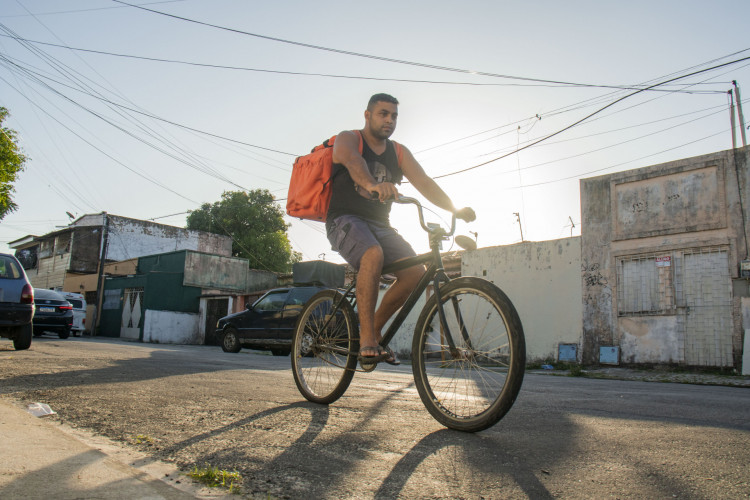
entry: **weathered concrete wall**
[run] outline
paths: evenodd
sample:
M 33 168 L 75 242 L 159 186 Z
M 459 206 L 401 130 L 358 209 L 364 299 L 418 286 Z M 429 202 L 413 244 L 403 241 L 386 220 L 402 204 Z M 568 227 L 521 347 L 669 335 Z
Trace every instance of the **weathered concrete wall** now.
M 146 310 L 143 335 L 143 341 L 153 343 L 176 344 L 204 344 L 204 339 L 199 328 L 200 314 L 168 311 Z
M 71 249 L 71 260 L 69 270 L 78 273 L 97 273 L 100 257 L 100 249 L 102 237 L 102 232 L 101 227 L 90 227 L 74 228 Z
M 187 229 L 113 215 L 108 215 L 108 229 L 107 260 L 125 260 L 137 257 L 181 250 L 190 250 L 224 256 L 231 256 L 231 246 L 232 242 L 230 237 L 201 231 L 192 231 Z M 101 226 L 105 223 L 103 214 L 95 214 L 82 217 L 74 223 L 76 227 Z
M 36 288 L 53 289 L 62 289 L 70 260 L 70 253 L 59 254 L 61 255 L 56 254 L 46 258 L 40 258 L 38 261 L 38 270 L 36 275 L 32 275 L 31 273 L 27 273 L 32 286 Z
M 247 259 L 192 252 L 187 252 L 185 257 L 184 278 L 183 284 L 187 286 L 195 286 L 203 288 L 208 288 L 241 292 L 245 290 L 249 272 L 249 265 Z
M 558 344 L 580 344 L 582 328 L 581 279 L 581 240 L 577 237 L 564 239 L 540 242 L 527 242 L 506 246 L 484 248 L 462 254 L 462 275 L 483 277 L 494 283 L 506 293 L 518 311 L 525 332 L 528 362 L 557 358 Z
M 614 239 L 619 240 L 638 238 L 657 235 L 674 234 L 724 228 L 726 227 L 726 216 L 725 169 L 722 161 L 717 159 L 707 162 L 700 162 L 691 169 L 678 169 L 659 171 L 656 179 L 645 172 L 634 173 L 630 172 L 628 177 L 613 176 L 610 181 L 613 187 Z
M 689 306 L 691 300 L 709 300 L 723 301 L 733 279 L 738 279 L 739 261 L 747 254 L 746 235 L 750 226 L 743 226 L 742 202 L 746 209 L 749 201 L 747 156 L 750 148 L 734 151 L 725 151 L 581 181 L 582 233 L 583 338 L 583 363 L 597 363 L 600 346 L 620 346 L 623 361 L 630 363 L 686 363 L 696 348 L 688 333 L 695 330 L 698 313 Z M 635 260 L 655 263 L 657 258 L 672 258 L 666 270 L 655 266 L 650 276 L 661 283 L 658 293 L 673 295 L 659 298 L 657 310 L 632 313 L 618 310 L 618 292 L 629 298 L 634 290 L 618 282 L 618 265 Z M 731 337 L 734 364 L 739 366 L 742 349 L 742 334 L 739 298 L 736 294 L 731 299 L 730 331 L 717 333 L 716 344 L 728 341 L 723 335 Z M 682 292 L 691 276 L 721 277 L 726 283 L 711 286 L 711 297 L 689 297 Z M 682 269 L 688 262 L 681 259 L 687 255 L 696 256 L 691 262 L 699 261 L 712 269 Z M 710 253 L 728 256 L 728 268 L 716 268 L 716 259 L 709 257 Z M 724 311 L 717 308 L 715 324 L 724 323 Z M 716 366 L 724 366 L 725 361 L 719 361 Z
M 245 292 L 247 293 L 265 290 L 279 286 L 278 281 L 278 274 L 269 271 L 250 269 L 247 276 Z
M 677 363 L 683 360 L 683 355 L 680 350 L 681 343 L 680 332 L 677 326 L 678 316 L 672 316 L 658 317 L 650 316 L 642 317 L 625 317 L 619 319 L 621 356 L 622 362 L 655 363 Z
M 610 195 L 610 183 L 606 177 L 590 179 L 581 182 L 582 232 L 581 239 L 581 271 L 583 314 L 582 323 L 583 327 L 582 338 L 581 361 L 585 364 L 590 364 L 598 361 L 597 349 L 599 345 L 612 345 L 613 340 L 614 320 L 612 307 L 613 295 L 611 284 L 615 282 L 615 276 L 607 254 L 601 250 L 608 247 L 612 239 L 612 207 Z

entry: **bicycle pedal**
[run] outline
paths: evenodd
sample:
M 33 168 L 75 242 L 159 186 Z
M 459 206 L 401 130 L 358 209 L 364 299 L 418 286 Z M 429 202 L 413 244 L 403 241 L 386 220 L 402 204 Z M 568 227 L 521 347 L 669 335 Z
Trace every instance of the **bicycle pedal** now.
M 377 364 L 378 363 L 369 363 L 361 361 L 360 362 L 360 367 L 363 372 L 367 372 L 367 373 L 371 372 L 376 368 Z

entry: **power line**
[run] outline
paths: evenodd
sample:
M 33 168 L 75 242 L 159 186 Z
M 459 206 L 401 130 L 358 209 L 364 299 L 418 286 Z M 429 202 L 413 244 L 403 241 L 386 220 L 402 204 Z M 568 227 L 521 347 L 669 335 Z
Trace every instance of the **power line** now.
M 601 101 L 612 97 L 620 93 L 618 90 L 598 97 L 591 98 L 558 108 L 545 113 L 539 113 L 534 116 L 530 117 L 486 130 L 468 135 L 451 141 L 426 148 L 414 153 L 416 154 L 422 153 L 484 134 L 522 123 L 529 119 L 555 116 L 564 113 L 587 107 Z M 694 65 L 676 72 L 667 74 L 639 84 L 644 85 L 660 79 L 665 78 L 709 64 L 746 52 L 750 49 L 750 48 L 741 50 Z M 706 84 L 706 82 L 697 82 L 683 85 L 690 86 Z M 713 82 L 729 84 L 730 82 Z M 721 91 L 722 95 L 725 92 Z
M 289 75 L 294 76 L 308 76 L 345 79 L 424 84 L 456 85 L 475 86 L 508 86 L 531 87 L 569 87 L 571 84 L 554 84 L 550 83 L 540 84 L 496 83 L 465 82 L 413 79 L 376 77 L 295 71 L 276 70 L 204 63 L 190 61 L 125 54 L 93 49 L 89 49 L 22 38 L 17 38 L 29 43 L 62 48 L 70 50 L 109 56 L 173 64 L 219 69 Z M 624 85 L 608 85 L 582 84 L 578 86 L 597 88 L 610 88 L 626 90 L 632 90 L 639 87 Z M 723 91 L 715 90 L 696 90 L 688 91 L 676 89 L 671 91 L 692 94 L 708 94 L 723 93 Z M 651 89 L 660 92 L 671 92 L 666 89 Z M 0 35 L 1 36 L 15 38 L 8 35 Z
M 345 55 L 399 64 L 464 74 L 506 79 L 535 82 L 575 87 L 581 87 L 608 88 L 624 90 L 632 90 L 640 87 L 635 86 L 623 86 L 581 83 L 499 74 L 495 73 L 463 69 L 404 60 L 327 47 L 270 36 L 227 27 L 172 14 L 117 0 L 111 0 L 117 3 L 171 18 L 221 30 L 281 43 Z M 648 90 L 652 87 L 639 89 L 643 91 Z
M 474 166 L 433 177 L 436 179 L 450 176 L 469 171 L 494 162 L 526 149 L 547 140 L 568 130 L 585 121 L 608 108 L 628 98 L 647 90 L 648 89 L 641 89 L 617 99 L 604 106 L 571 124 L 538 140 L 518 148 L 513 151 Z M 654 84 L 650 87 L 660 86 L 684 78 L 748 60 L 750 60 L 750 56 L 732 61 L 694 72 L 684 75 L 672 78 L 663 82 Z
M 214 177 L 230 184 L 243 190 L 247 190 L 246 188 L 236 183 L 215 171 L 214 169 L 205 167 L 202 168 L 197 165 L 170 152 L 124 128 L 103 115 L 87 107 L 62 93 L 33 76 L 32 79 L 55 94 L 96 117 L 113 127 L 140 142 L 185 165 Z M 23 68 L 11 62 L 10 64 L 17 67 L 23 71 Z M 1 55 L 0 60 L 5 60 Z M 152 138 L 159 139 L 155 137 L 151 134 Z
M 294 153 L 286 152 L 271 148 L 257 145 L 234 139 L 195 128 L 155 115 L 117 103 L 97 94 L 76 88 L 34 71 L 24 68 L 7 56 L 0 55 L 1 58 L 27 72 L 67 87 L 123 109 L 146 116 L 153 119 L 194 132 L 238 144 L 267 151 L 295 157 L 300 155 Z M 25 39 L 14 35 L 0 35 L 14 39 L 20 43 L 25 42 Z M 8 29 L 0 23 L 0 29 Z
M 146 180 L 184 199 L 193 203 L 197 204 L 199 203 L 173 190 L 161 183 L 130 167 L 124 163 L 118 160 L 95 145 L 49 113 L 42 107 L 26 96 L 13 86 L 4 78 L 0 75 L 0 80 L 4 81 L 9 87 L 14 89 L 31 103 L 31 104 L 39 109 L 49 117 L 71 133 L 102 154 L 111 160 Z
M 577 175 L 531 184 L 509 188 L 510 189 L 520 189 L 530 187 L 532 187 L 559 182 L 566 180 L 574 179 L 619 167 L 623 165 L 651 157 L 703 141 L 717 136 L 726 133 L 726 129 L 722 131 L 670 148 L 654 153 L 606 167 L 590 171 Z
M 190 158 L 189 153 L 178 147 L 150 128 L 126 114 L 121 113 L 118 109 L 110 108 L 152 138 L 157 140 L 164 144 L 175 153 L 170 153 L 117 125 L 112 121 L 93 111 L 49 86 L 36 77 L 30 76 L 35 73 L 15 63 L 0 54 L 0 60 L 6 61 L 6 66 L 18 68 L 29 80 L 33 81 L 106 122 L 123 132 L 180 162 L 206 173 L 210 173 L 216 177 L 231 183 L 228 179 L 223 178 L 218 172 L 206 165 L 201 168 L 177 156 L 182 155 Z M 23 42 L 19 41 L 20 44 L 52 66 L 56 71 L 75 83 L 82 88 L 84 92 L 93 97 L 101 97 L 98 93 L 83 81 L 77 78 L 68 71 L 69 67 L 37 48 Z M 0 28 L 11 34 L 16 35 L 8 28 L 0 23 Z
M 45 12 L 30 14 L 32 13 L 26 14 L 8 15 L 0 16 L 0 18 L 10 18 L 25 17 L 41 15 L 52 15 L 85 12 L 118 9 L 124 8 L 127 6 L 111 6 L 109 7 L 103 7 L 80 9 L 61 11 Z M 162 0 L 164 1 L 151 2 L 140 4 L 141 5 L 150 5 L 181 2 L 186 0 Z
M 692 123 L 717 114 L 725 112 L 726 111 L 722 109 L 703 116 L 690 120 L 681 123 L 630 139 L 598 148 L 593 150 L 587 151 L 562 158 L 559 158 L 538 163 L 521 168 L 521 170 L 526 170 L 537 167 L 571 159 L 583 156 L 615 147 L 632 142 L 661 133 Z M 501 174 L 514 173 L 516 170 L 506 170 L 508 171 L 498 173 Z M 634 127 L 625 127 L 629 129 Z
M 618 128 L 570 138 L 545 143 L 540 147 L 555 145 L 604 135 L 642 127 L 691 115 L 708 111 L 713 112 L 704 116 L 664 129 L 654 132 L 657 133 L 664 131 L 708 117 L 725 111 L 725 105 L 719 105 L 668 117 Z M 480 156 L 487 156 L 494 155 L 498 153 L 513 148 L 502 148 Z M 551 163 L 559 160 L 551 160 L 535 166 Z M 742 102 L 750 102 L 750 98 Z M 534 140 L 524 141 L 525 144 Z M 570 157 L 564 159 L 572 158 Z

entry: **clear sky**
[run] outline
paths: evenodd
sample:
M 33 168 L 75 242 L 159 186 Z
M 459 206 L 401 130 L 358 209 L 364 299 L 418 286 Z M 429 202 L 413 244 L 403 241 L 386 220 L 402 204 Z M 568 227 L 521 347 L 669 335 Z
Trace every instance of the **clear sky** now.
M 750 96 L 750 59 L 693 75 L 617 101 L 643 87 L 750 56 L 750 1 L 658 1 L 421 1 L 341 2 L 212 0 L 137 1 L 144 7 L 197 22 L 150 12 L 107 0 L 0 0 L 0 104 L 11 111 L 6 125 L 16 130 L 29 161 L 15 188 L 19 210 L 0 221 L 0 251 L 7 251 L 7 243 L 30 234 L 41 235 L 70 223 L 68 216 L 102 212 L 184 227 L 187 211 L 218 200 L 226 190 L 265 188 L 284 199 L 294 158 L 341 130 L 361 128 L 368 96 L 385 91 L 401 100 L 398 128 L 392 138 L 406 145 L 459 206 L 470 205 L 477 211 L 478 221 L 459 230 L 477 232 L 479 246 L 507 245 L 525 240 L 549 240 L 581 234 L 578 180 L 732 148 L 727 90 L 736 79 L 743 96 Z M 307 258 L 342 262 L 325 239 L 323 224 L 289 219 L 291 245 Z M 428 247 L 411 208 L 397 207 L 392 214 L 393 224 L 422 252 Z M 513 150 L 546 138 L 610 104 L 606 109 L 566 131 L 512 155 Z M 436 209 L 427 219 L 436 222 L 447 216 Z M 505 157 L 459 174 L 454 172 Z M 414 196 L 413 188 L 403 185 L 402 192 Z

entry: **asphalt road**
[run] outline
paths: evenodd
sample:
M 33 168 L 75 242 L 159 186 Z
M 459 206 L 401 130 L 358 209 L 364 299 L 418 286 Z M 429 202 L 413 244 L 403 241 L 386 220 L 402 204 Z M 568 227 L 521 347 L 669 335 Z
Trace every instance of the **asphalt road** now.
M 62 340 L 36 337 L 29 351 L 13 351 L 10 343 L 0 342 L 0 398 L 50 404 L 63 424 L 118 441 L 149 455 L 148 460 L 174 462 L 185 470 L 208 464 L 242 474 L 242 495 L 254 498 L 701 498 L 705 499 L 750 497 L 750 388 L 741 388 L 527 375 L 516 405 L 497 426 L 475 435 L 446 430 L 430 417 L 419 399 L 408 366 L 380 368 L 369 374 L 358 373 L 345 396 L 329 407 L 310 404 L 299 395 L 293 381 L 288 357 L 280 358 L 244 350 L 238 354 L 223 353 L 218 347 L 152 345 L 90 338 Z

